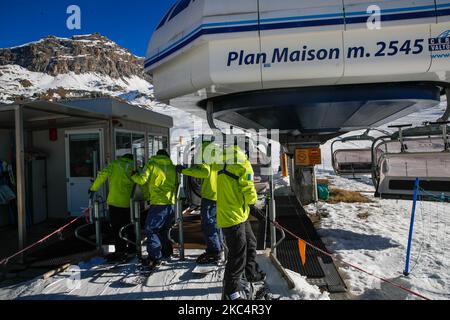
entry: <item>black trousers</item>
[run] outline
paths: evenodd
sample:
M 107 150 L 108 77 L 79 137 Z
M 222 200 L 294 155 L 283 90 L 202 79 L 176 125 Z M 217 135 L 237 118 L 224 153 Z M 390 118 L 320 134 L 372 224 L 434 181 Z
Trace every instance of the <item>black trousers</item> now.
M 224 293 L 229 296 L 230 295 L 241 291 L 240 282 L 242 276 L 244 272 L 248 276 L 256 275 L 259 269 L 259 267 L 256 261 L 257 251 L 257 240 L 251 228 L 250 222 L 249 221 L 230 228 L 224 228 L 223 232 L 226 244 L 228 248 L 228 259 L 225 270 L 224 281 Z
M 115 245 L 115 253 L 132 253 L 136 250 L 133 246 L 120 238 L 119 233 L 121 228 L 131 223 L 130 208 L 120 208 L 112 206 L 109 206 L 109 212 L 112 231 L 112 237 L 114 241 Z M 131 227 L 124 232 L 127 237 L 133 241 L 135 237 L 133 228 Z

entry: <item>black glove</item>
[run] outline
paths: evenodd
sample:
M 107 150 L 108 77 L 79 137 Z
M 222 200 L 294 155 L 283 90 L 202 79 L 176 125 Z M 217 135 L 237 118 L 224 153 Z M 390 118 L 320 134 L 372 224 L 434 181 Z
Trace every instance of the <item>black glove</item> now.
M 91 190 L 88 190 L 89 199 L 90 198 L 92 198 L 95 194 L 95 192 Z
M 177 165 L 176 168 L 176 172 L 179 174 L 181 174 L 184 169 L 186 169 L 186 167 L 182 165 Z

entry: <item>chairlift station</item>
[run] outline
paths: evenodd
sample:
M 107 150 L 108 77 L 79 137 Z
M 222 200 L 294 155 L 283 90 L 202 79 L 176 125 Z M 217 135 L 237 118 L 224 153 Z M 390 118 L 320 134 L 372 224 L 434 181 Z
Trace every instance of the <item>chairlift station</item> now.
M 450 145 L 449 141 L 450 93 L 450 4 L 448 0 L 227 0 L 178 0 L 163 17 L 150 39 L 145 62 L 145 72 L 152 80 L 157 100 L 207 120 L 211 129 L 218 130 L 217 120 L 244 130 L 279 130 L 282 158 L 282 171 L 290 176 L 290 193 L 281 195 L 276 194 L 273 173 L 258 181 L 264 186 L 266 219 L 290 226 L 292 231 L 325 252 L 326 248 L 305 210 L 306 205 L 318 202 L 316 168 L 321 162 L 320 147 L 332 139 L 331 152 L 332 165 L 336 175 L 351 178 L 371 176 L 377 197 L 384 199 L 413 199 L 417 194 L 417 178 L 428 195 L 427 202 L 450 198 Z M 89 217 L 88 226 L 94 225 L 97 233 L 89 238 L 76 237 L 102 250 L 99 203 L 88 203 L 87 191 L 96 172 L 118 156 L 133 152 L 140 166 L 159 149 L 170 149 L 170 130 L 173 126 L 172 118 L 113 99 L 96 99 L 54 102 L 42 101 L 26 102 L 0 107 L 0 159 L 14 153 L 17 171 L 19 247 L 24 248 L 27 225 L 66 215 L 80 216 L 88 206 L 96 212 Z M 307 277 L 309 282 L 333 293 L 342 294 L 347 288 L 333 260 L 327 255 L 312 253 L 306 263 L 300 263 L 299 240 L 261 219 L 253 219 L 260 250 L 271 249 L 270 259 L 292 289 L 293 283 L 285 268 Z M 181 261 L 189 252 L 196 223 L 190 215 L 200 204 L 199 181 L 185 178 L 178 188 L 176 240 Z M 447 101 L 446 111 L 432 122 L 414 128 L 409 123 L 386 127 L 406 116 L 438 106 L 446 95 Z M 134 193 L 131 202 L 132 227 L 139 228 L 141 210 L 146 206 Z M 187 156 L 202 140 L 195 139 L 184 150 Z M 263 156 L 274 159 L 270 142 Z M 135 245 L 138 258 L 143 252 L 139 239 Z M 185 156 L 184 163 L 188 166 L 193 160 Z M 270 171 L 258 166 L 259 174 Z M 258 148 L 257 142 L 248 146 Z

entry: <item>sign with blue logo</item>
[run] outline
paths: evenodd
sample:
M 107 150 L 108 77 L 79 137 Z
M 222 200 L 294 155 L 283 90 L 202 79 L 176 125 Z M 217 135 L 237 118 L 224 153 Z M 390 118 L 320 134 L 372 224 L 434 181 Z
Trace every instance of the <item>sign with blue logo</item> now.
M 429 48 L 430 52 L 446 51 L 450 50 L 450 30 L 448 30 L 440 34 L 437 38 L 433 38 L 429 39 Z

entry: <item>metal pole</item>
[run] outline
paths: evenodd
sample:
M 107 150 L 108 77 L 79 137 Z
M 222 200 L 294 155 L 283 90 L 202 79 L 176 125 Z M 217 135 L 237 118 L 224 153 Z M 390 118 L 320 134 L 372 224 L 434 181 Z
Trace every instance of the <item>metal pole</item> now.
M 150 157 L 149 142 L 149 134 L 148 130 L 145 130 L 144 147 L 144 164 L 148 161 Z
M 450 116 L 450 88 L 446 88 L 447 106 L 446 110 L 444 114 L 439 120 L 439 121 L 443 121 L 445 122 L 449 120 Z
M 316 166 L 313 166 L 312 168 L 313 192 L 314 203 L 318 203 L 319 201 L 318 188 L 317 181 L 317 177 Z
M 95 180 L 97 176 L 98 172 L 98 155 L 97 151 L 93 151 L 92 155 L 93 161 L 93 179 Z
M 130 207 L 131 215 L 131 223 L 134 223 L 136 242 L 136 254 L 139 260 L 142 256 L 142 252 L 141 241 L 142 243 L 141 234 L 141 217 L 140 206 L 139 202 L 135 200 L 136 195 L 137 185 L 134 185 L 132 194 Z M 138 149 L 134 147 L 133 152 L 134 166 L 134 170 L 137 171 L 138 169 L 138 161 L 137 157 Z
M 96 238 L 96 242 L 97 250 L 102 250 L 102 238 L 101 225 L 101 221 L 99 211 L 99 204 L 97 200 L 94 203 L 94 218 L 95 226 Z
M 448 136 L 447 127 L 447 123 L 444 123 L 442 128 L 443 132 L 444 146 L 444 150 L 447 151 L 448 151 L 449 147 L 448 142 Z
M 271 222 L 270 227 L 271 252 L 276 258 L 276 253 L 277 237 L 276 228 L 274 224 L 276 221 L 276 206 L 274 192 L 273 170 L 272 165 L 272 144 L 273 143 L 269 142 L 268 149 L 268 156 L 270 160 L 269 184 L 269 218 Z
M 25 173 L 24 154 L 23 109 L 21 106 L 17 106 L 15 110 L 15 133 L 16 155 L 16 175 L 17 197 L 18 231 L 18 242 L 19 250 L 23 250 L 25 246 L 26 242 L 26 221 L 25 188 Z M 24 260 L 23 254 L 18 257 L 22 264 Z
M 420 184 L 419 178 L 416 178 L 414 190 L 413 206 L 412 210 L 410 226 L 408 242 L 406 260 L 406 264 L 405 269 L 403 273 L 405 276 L 409 276 L 410 266 L 410 260 L 412 244 L 412 240 L 414 228 L 414 224 L 416 208 Z
M 141 228 L 141 212 L 139 202 L 135 201 L 135 209 L 134 207 L 135 215 L 134 223 L 135 225 L 136 247 L 136 253 L 139 260 L 142 256 L 142 249 L 141 245 L 142 241 Z
M 179 240 L 180 260 L 183 261 L 185 260 L 185 254 L 184 233 L 184 219 L 182 211 L 181 192 L 182 186 L 182 182 L 181 175 L 177 174 L 177 186 L 178 184 L 176 199 L 175 210 L 178 223 L 179 231 Z

